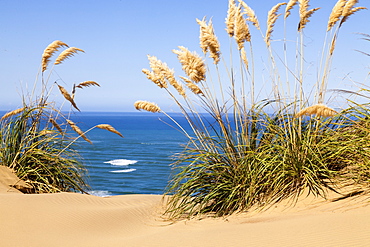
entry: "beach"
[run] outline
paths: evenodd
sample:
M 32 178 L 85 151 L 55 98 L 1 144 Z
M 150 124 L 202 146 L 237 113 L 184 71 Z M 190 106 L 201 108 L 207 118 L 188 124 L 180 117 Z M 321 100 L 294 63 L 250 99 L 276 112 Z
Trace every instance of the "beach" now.
M 163 219 L 163 195 L 126 195 L 103 197 L 74 193 L 36 194 L 23 194 L 11 187 L 18 182 L 3 169 L 0 176 L 0 230 L 1 246 L 140 246 L 370 246 L 370 240 L 370 202 L 369 194 L 360 193 L 353 196 L 343 196 L 333 193 L 330 200 L 308 196 L 302 196 L 294 206 L 288 201 L 277 204 L 265 211 L 259 213 L 255 211 L 236 214 L 221 218 L 207 217 L 182 220 L 174 222 Z

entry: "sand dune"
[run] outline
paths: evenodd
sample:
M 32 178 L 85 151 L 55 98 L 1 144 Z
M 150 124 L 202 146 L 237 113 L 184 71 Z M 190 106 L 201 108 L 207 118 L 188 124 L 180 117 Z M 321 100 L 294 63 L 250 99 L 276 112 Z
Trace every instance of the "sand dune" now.
M 370 199 L 369 194 L 340 198 L 337 194 L 334 200 L 328 201 L 311 197 L 302 199 L 293 207 L 288 207 L 286 203 L 281 203 L 262 213 L 251 212 L 235 215 L 225 218 L 211 218 L 184 220 L 174 223 L 162 220 L 161 214 L 163 211 L 161 195 L 127 195 L 104 198 L 73 193 L 43 194 L 31 194 L 9 193 L 9 185 L 2 183 L 0 190 L 0 246 L 25 246 L 29 247 L 56 246 L 162 246 L 187 246 L 191 247 L 204 246 L 352 246 L 370 246 Z
M 68 193 L 31 195 L 10 193 L 2 193 L 0 197 L 0 237 L 1 241 L 0 246 L 370 246 L 370 209 L 368 196 L 359 196 L 331 202 L 308 198 L 299 202 L 295 207 L 287 207 L 281 204 L 263 213 L 240 214 L 221 219 L 213 218 L 186 220 L 172 224 L 161 219 L 161 195 L 128 195 L 103 198 L 87 195 Z

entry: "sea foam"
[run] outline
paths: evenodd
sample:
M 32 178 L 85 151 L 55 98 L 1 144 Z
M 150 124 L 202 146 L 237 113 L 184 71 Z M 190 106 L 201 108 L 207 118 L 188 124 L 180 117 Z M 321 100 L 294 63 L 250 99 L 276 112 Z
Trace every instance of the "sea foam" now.
M 116 166 L 126 166 L 134 164 L 138 162 L 139 161 L 134 160 L 120 159 L 114 159 L 116 160 L 112 160 L 104 162 L 105 163 L 106 163 Z
M 127 173 L 132 172 L 137 170 L 135 169 L 125 169 L 123 170 L 119 170 L 111 171 L 109 172 L 118 173 Z

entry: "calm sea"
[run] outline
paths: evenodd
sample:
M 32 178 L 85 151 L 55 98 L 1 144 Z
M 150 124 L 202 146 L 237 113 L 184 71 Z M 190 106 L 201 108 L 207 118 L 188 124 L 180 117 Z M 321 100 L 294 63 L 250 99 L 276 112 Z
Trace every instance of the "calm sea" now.
M 96 128 L 86 134 L 93 143 L 92 145 L 82 140 L 78 142 L 77 150 L 79 151 L 83 158 L 82 162 L 88 170 L 89 174 L 87 180 L 91 188 L 90 193 L 101 196 L 129 194 L 162 194 L 167 184 L 171 174 L 171 167 L 170 165 L 173 161 L 173 155 L 182 151 L 183 147 L 187 140 L 183 133 L 172 127 L 168 124 L 174 125 L 166 116 L 147 112 L 123 113 L 93 112 L 82 112 L 70 117 L 84 132 L 94 125 L 105 123 L 111 125 L 123 134 L 124 138 L 110 132 Z M 172 115 L 176 120 L 184 126 L 186 126 L 186 120 L 180 115 Z

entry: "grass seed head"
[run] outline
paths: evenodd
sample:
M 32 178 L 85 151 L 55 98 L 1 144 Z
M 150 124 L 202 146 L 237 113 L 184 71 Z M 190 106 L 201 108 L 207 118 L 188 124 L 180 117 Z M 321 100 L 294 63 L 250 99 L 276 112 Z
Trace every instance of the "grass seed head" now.
M 233 37 L 234 35 L 234 29 L 235 15 L 236 9 L 235 0 L 229 0 L 229 5 L 226 19 L 225 20 L 226 26 L 226 30 L 230 37 Z
M 324 117 L 331 117 L 338 113 L 333 109 L 323 104 L 317 104 L 303 109 L 296 114 L 295 117 L 300 117 L 304 115 L 311 116 L 309 115 L 314 115 Z
M 287 3 L 285 11 L 284 18 L 285 19 L 292 13 L 290 12 L 295 5 L 297 4 L 298 0 L 291 0 Z
M 71 103 L 73 107 L 79 111 L 80 111 L 71 95 L 69 94 L 65 88 L 59 85 L 58 86 L 58 87 L 61 93 L 64 97 L 65 99 Z
M 19 108 L 10 112 L 7 113 L 3 115 L 1 119 L 0 119 L 1 121 L 10 117 L 18 114 L 24 111 L 25 110 L 24 106 L 23 108 Z
M 123 137 L 123 135 L 113 127 L 111 125 L 107 124 L 98 124 L 100 125 L 96 125 L 96 127 L 102 129 L 107 130 L 120 136 L 121 137 Z
M 161 112 L 161 110 L 157 104 L 146 101 L 136 101 L 134 104 L 135 108 L 138 110 L 144 110 L 155 113 L 157 112 Z
M 68 48 L 61 53 L 56 60 L 54 64 L 56 65 L 61 63 L 66 59 L 69 57 L 74 56 L 78 51 L 83 52 L 85 51 L 83 50 L 75 47 L 71 47 L 69 48 Z
M 83 139 L 91 144 L 93 143 L 87 138 L 82 130 L 72 121 L 68 119 L 66 119 L 67 122 L 76 133 L 79 134 L 79 137 L 80 135 Z
M 241 6 L 239 6 L 236 10 L 235 14 L 235 18 L 234 37 L 237 43 L 239 51 L 240 50 L 244 47 L 244 42 L 249 42 L 251 41 L 251 37 L 249 27 L 245 19 L 241 10 Z
M 100 86 L 97 82 L 93 81 L 86 81 L 82 82 L 75 86 L 78 88 L 82 88 L 81 89 L 84 87 L 96 86 L 100 87 Z
M 272 35 L 274 25 L 280 15 L 277 14 L 281 6 L 286 5 L 286 3 L 279 3 L 273 7 L 272 8 L 268 13 L 267 22 L 267 28 L 265 37 L 265 41 L 268 47 L 269 45 L 270 47 L 271 33 Z
M 246 14 L 248 16 L 247 20 L 251 22 L 258 30 L 260 30 L 260 26 L 256 14 L 255 16 L 255 12 L 244 2 L 245 1 L 239 0 L 239 3 L 243 6 L 244 10 L 244 13 L 242 14 Z
M 208 24 L 206 22 L 204 17 L 203 20 L 199 21 L 201 20 L 196 19 L 197 22 L 200 26 L 200 45 L 205 55 L 209 50 L 210 54 L 210 57 L 214 60 L 214 64 L 218 64 L 218 63 L 220 59 L 220 46 L 217 38 L 214 32 L 214 31 L 211 19 Z
M 51 56 L 57 51 L 58 51 L 59 48 L 64 47 L 62 46 L 68 47 L 68 45 L 61 41 L 57 40 L 47 46 L 42 56 L 42 63 L 41 61 L 42 68 L 42 72 L 44 72 L 47 68 L 47 66 L 50 61 Z
M 178 59 L 182 65 L 182 69 L 186 74 L 192 81 L 197 83 L 206 79 L 206 66 L 204 62 L 200 56 L 196 53 L 195 52 L 191 52 L 186 48 L 182 46 L 179 46 L 179 50 L 173 50 L 174 53 L 177 54 Z

